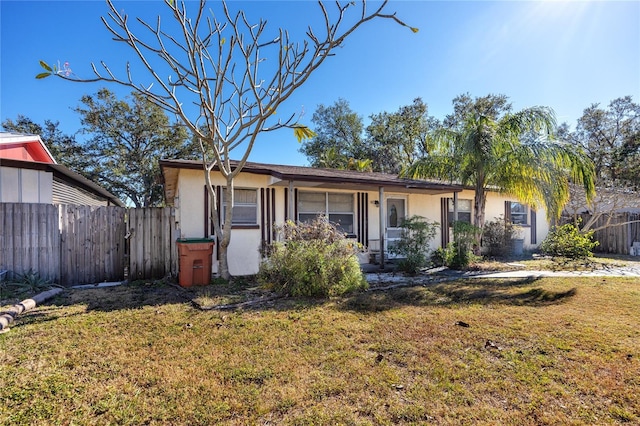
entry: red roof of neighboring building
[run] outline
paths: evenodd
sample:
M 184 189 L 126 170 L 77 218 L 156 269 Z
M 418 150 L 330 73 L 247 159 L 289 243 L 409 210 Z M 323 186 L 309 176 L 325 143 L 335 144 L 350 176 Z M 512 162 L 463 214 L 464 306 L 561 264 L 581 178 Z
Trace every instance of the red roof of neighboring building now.
M 25 161 L 38 162 L 50 164 L 57 164 L 57 163 L 38 135 L 32 135 L 12 133 L 0 132 L 0 159 L 11 159 Z

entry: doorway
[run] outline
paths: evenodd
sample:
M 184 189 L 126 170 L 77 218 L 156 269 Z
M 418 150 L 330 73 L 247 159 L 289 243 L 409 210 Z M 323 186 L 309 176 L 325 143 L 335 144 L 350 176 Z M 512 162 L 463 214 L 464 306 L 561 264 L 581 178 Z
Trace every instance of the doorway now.
M 387 256 L 392 259 L 397 257 L 388 250 L 399 241 L 402 235 L 402 229 L 401 227 L 402 221 L 406 216 L 406 198 L 396 197 L 390 197 L 386 199 L 386 221 L 385 236 Z

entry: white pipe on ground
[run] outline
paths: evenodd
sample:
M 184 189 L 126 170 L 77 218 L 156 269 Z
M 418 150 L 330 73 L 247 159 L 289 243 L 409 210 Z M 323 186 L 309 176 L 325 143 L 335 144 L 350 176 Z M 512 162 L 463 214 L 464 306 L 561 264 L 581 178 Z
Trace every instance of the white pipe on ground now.
M 62 292 L 63 288 L 54 288 L 38 294 L 29 299 L 26 299 L 10 308 L 6 311 L 0 314 L 0 332 L 8 330 L 8 326 L 14 321 L 17 316 L 29 310 L 34 308 L 38 305 Z

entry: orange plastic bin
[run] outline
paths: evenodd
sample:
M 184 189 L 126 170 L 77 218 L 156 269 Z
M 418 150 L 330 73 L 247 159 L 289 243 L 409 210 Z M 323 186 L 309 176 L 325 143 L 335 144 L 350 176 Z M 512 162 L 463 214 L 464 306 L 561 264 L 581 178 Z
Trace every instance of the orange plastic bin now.
M 201 238 L 197 239 L 184 238 L 176 241 L 179 257 L 179 285 L 183 287 L 189 287 L 195 285 L 208 285 L 211 279 L 212 265 L 212 257 L 214 242 L 213 240 Z

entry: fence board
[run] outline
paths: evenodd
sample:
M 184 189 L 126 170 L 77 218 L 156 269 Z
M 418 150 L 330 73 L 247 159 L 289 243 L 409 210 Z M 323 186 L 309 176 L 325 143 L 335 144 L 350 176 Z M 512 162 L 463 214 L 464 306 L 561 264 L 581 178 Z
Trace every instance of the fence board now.
M 31 271 L 36 272 L 44 279 L 55 282 L 59 281 L 59 269 L 58 256 L 54 251 L 60 246 L 51 242 L 59 240 L 59 234 L 58 221 L 49 218 L 57 219 L 56 208 L 52 205 L 38 204 L 0 203 L 0 269 L 9 271 L 7 279 L 15 279 L 19 275 Z
M 131 234 L 128 240 L 129 248 L 129 274 L 131 280 L 160 278 L 177 274 L 177 262 L 175 258 L 175 241 L 177 233 L 175 226 L 175 210 L 169 206 L 164 208 L 152 208 L 132 209 L 128 211 L 128 229 Z
M 640 241 L 640 213 L 634 213 L 624 212 L 618 214 L 612 218 L 609 227 L 605 225 L 608 219 L 606 215 L 602 216 L 593 224 L 592 228 L 595 229 L 605 226 L 605 228 L 595 231 L 593 236 L 594 240 L 600 243 L 594 250 L 596 252 L 629 255 L 632 243 Z M 582 215 L 583 223 L 587 221 L 590 217 L 588 214 Z M 572 218 L 566 216 L 563 222 L 572 222 Z
M 150 279 L 176 275 L 178 265 L 175 241 L 179 234 L 175 222 L 175 210 L 171 208 L 128 209 L 116 207 L 102 207 L 14 203 L 0 203 L 0 268 L 10 271 L 8 279 L 32 269 L 42 277 L 63 285 L 85 284 L 124 279 L 125 266 L 129 267 L 130 279 Z M 129 262 L 125 263 L 126 248 L 128 243 Z M 131 235 L 125 243 L 125 235 L 128 231 Z
M 630 214 L 629 216 L 629 220 L 634 222 L 630 224 L 630 231 L 629 233 L 630 237 L 630 241 L 631 243 L 636 242 L 640 242 L 640 213 L 635 213 L 637 214 Z
M 13 230 L 14 226 L 13 213 L 13 204 L 2 204 L 2 212 L 4 220 L 2 230 L 0 230 L 0 238 L 2 241 L 2 256 L 0 259 L 0 268 L 11 272 L 14 268 L 14 234 Z M 10 276 L 6 278 L 12 278 Z
M 39 265 L 38 260 L 38 240 L 37 236 L 38 226 L 38 211 L 35 204 L 28 204 L 26 209 L 25 216 L 27 220 L 25 224 L 25 230 L 27 235 L 28 253 L 28 258 L 27 260 L 30 265 Z
M 14 236 L 14 267 L 16 272 L 24 273 L 28 270 L 23 261 L 24 257 L 23 222 L 23 205 L 15 205 L 13 213 L 14 217 L 14 224 L 13 228 Z
M 61 238 L 61 280 L 64 285 L 86 284 L 120 280 L 124 279 L 123 259 L 124 253 L 124 227 L 118 222 L 123 222 L 125 209 L 118 207 L 73 206 L 60 206 Z
M 171 233 L 171 226 L 172 220 L 171 213 L 174 209 L 165 209 L 167 208 L 161 210 L 162 230 L 163 238 L 161 242 L 161 252 L 171 254 L 168 256 L 164 256 L 164 262 L 163 267 L 164 271 L 172 271 L 172 267 L 171 262 L 172 257 L 171 255 L 172 251 L 175 246 L 173 235 Z

